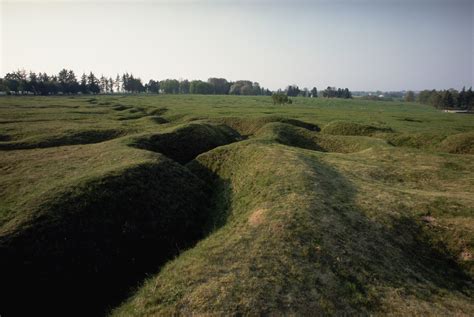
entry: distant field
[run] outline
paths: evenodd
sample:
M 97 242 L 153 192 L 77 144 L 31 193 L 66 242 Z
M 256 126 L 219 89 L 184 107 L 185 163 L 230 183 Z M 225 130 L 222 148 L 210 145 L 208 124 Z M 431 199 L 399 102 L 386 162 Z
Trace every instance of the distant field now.
M 474 115 L 443 113 L 431 107 L 412 103 L 313 98 L 295 98 L 292 105 L 274 106 L 270 97 L 174 95 L 138 96 L 0 97 L 0 289 L 0 315 L 9 316 L 34 311 L 58 313 L 127 316 L 188 314 L 221 315 L 309 315 L 344 314 L 351 315 L 473 315 L 474 283 Z M 25 306 L 13 304 L 20 299 Z

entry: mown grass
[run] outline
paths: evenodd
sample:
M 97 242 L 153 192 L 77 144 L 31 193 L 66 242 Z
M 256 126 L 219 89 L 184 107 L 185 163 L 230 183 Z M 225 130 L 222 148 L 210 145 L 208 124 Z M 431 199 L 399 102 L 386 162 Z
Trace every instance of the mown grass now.
M 429 107 L 408 103 L 296 98 L 293 105 L 274 106 L 268 97 L 208 96 L 172 96 L 16 97 L 0 98 L 0 256 L 8 264 L 1 274 L 7 280 L 1 294 L 12 302 L 20 296 L 46 310 L 57 295 L 70 307 L 56 309 L 64 315 L 90 311 L 99 314 L 115 307 L 111 315 L 227 314 L 319 314 L 468 315 L 472 314 L 474 227 L 474 178 L 473 141 L 474 121 L 471 116 L 439 112 Z M 80 292 L 96 289 L 81 300 Z M 127 296 L 131 297 L 122 305 L 117 304 Z M 33 299 L 41 288 L 44 295 Z M 110 291 L 111 296 L 97 296 Z

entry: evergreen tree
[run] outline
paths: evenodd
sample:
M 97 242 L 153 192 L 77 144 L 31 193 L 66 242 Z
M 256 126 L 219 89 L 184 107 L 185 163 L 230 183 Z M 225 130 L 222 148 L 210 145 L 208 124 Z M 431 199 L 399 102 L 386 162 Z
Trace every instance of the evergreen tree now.
M 87 77 L 85 73 L 83 73 L 81 77 L 81 80 L 79 85 L 79 89 L 82 94 L 88 94 L 89 92 L 88 86 L 87 83 Z
M 452 92 L 449 90 L 447 90 L 443 92 L 442 97 L 442 104 L 444 108 L 453 108 L 455 103 L 454 104 L 454 100 Z
M 99 82 L 99 87 L 100 93 L 107 93 L 107 88 L 106 77 L 103 75 L 101 75 Z
M 456 99 L 456 107 L 460 109 L 464 109 L 467 108 L 467 103 L 466 96 L 467 94 L 464 86 L 461 91 L 459 93 Z
M 348 88 L 345 88 L 343 92 L 343 98 L 348 99 L 352 99 L 352 94 L 349 90 Z
M 93 94 L 97 94 L 100 93 L 100 88 L 99 81 L 91 71 L 87 78 L 87 83 L 88 91 Z
M 113 94 L 114 92 L 114 86 L 115 84 L 112 78 L 113 77 L 109 77 L 108 82 L 109 88 L 109 92 Z
M 120 76 L 118 73 L 115 80 L 115 90 L 116 92 L 120 92 L 121 90 L 121 81 Z

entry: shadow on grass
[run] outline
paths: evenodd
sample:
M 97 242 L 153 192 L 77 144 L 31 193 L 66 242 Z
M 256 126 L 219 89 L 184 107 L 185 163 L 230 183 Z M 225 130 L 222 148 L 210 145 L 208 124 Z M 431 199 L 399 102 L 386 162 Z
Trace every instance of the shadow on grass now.
M 40 206 L 45 211 L 25 228 L 18 228 L 9 235 L 0 236 L 0 262 L 2 266 L 0 273 L 0 313 L 5 316 L 48 315 L 75 316 L 101 316 L 125 299 L 133 288 L 137 287 L 147 275 L 156 273 L 164 263 L 195 243 L 202 235 L 208 211 L 208 195 L 202 182 L 183 167 L 167 160 L 158 165 L 152 164 L 142 165 L 124 172 L 79 184 Z
M 442 245 L 433 245 L 421 226 L 415 219 L 406 217 L 394 217 L 387 223 L 379 223 L 367 217 L 357 206 L 355 202 L 357 188 L 337 170 L 313 157 L 313 161 L 306 159 L 319 179 L 319 197 L 315 197 L 314 211 L 317 222 L 314 229 L 318 231 L 323 251 L 315 258 L 316 262 L 320 261 L 337 277 L 322 289 L 331 313 L 364 313 L 381 312 L 383 300 L 385 307 L 390 304 L 392 299 L 385 294 L 381 295 L 378 291 L 388 289 L 397 290 L 401 297 L 412 296 L 421 301 L 434 302 L 439 300 L 435 295 L 448 293 L 455 296 L 463 296 L 467 303 L 473 292 L 473 280 L 445 249 Z
M 56 135 L 25 141 L 0 142 L 0 150 L 13 150 L 24 149 L 45 148 L 63 146 L 69 145 L 90 144 L 98 143 L 114 139 L 124 135 L 125 131 L 109 129 L 107 130 L 100 130 L 78 131 L 66 132 L 61 135 Z

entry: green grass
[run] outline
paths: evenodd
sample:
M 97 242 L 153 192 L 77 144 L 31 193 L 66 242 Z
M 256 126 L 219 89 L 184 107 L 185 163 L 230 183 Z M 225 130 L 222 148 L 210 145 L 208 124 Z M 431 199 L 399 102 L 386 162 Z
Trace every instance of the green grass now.
M 2 274 L 10 288 L 20 285 L 19 292 L 2 290 L 2 295 L 12 299 L 21 296 L 30 302 L 35 291 L 21 293 L 25 288 L 42 289 L 36 273 L 42 272 L 55 282 L 55 291 L 35 299 L 47 308 L 53 296 L 60 296 L 73 309 L 123 316 L 187 314 L 236 315 L 284 314 L 467 315 L 472 314 L 474 230 L 474 121 L 471 116 L 443 113 L 429 107 L 411 103 L 295 98 L 293 105 L 275 106 L 269 97 L 162 95 L 158 96 L 23 97 L 0 97 L 0 257 L 11 256 Z M 111 292 L 107 298 L 96 295 Z M 47 267 L 54 260 L 54 268 Z

